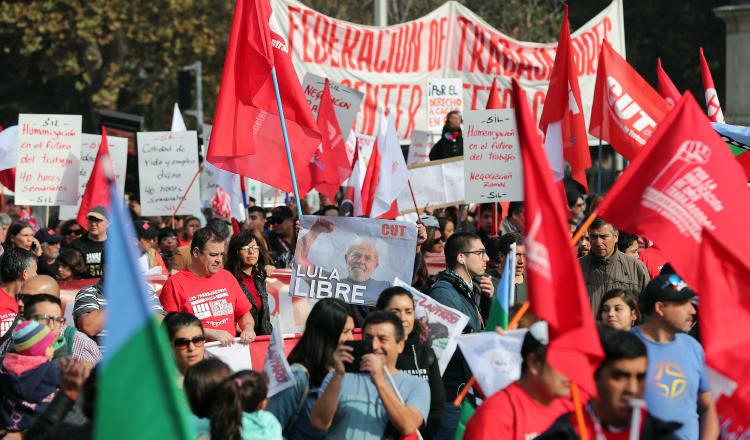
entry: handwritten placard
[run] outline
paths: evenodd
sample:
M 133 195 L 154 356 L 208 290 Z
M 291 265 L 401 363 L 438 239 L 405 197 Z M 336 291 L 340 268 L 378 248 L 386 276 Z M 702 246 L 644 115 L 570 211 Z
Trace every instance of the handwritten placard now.
M 78 115 L 19 114 L 18 149 L 18 158 L 16 168 L 16 204 L 21 205 L 55 206 L 76 204 L 78 193 L 78 181 L 81 141 L 82 116 Z
M 355 122 L 364 94 L 356 90 L 338 83 L 331 81 L 329 85 L 334 108 L 343 138 L 346 139 Z M 315 118 L 317 118 L 320 100 L 324 88 L 325 78 L 307 72 L 303 79 L 303 89 L 309 105 Z
M 448 112 L 455 110 L 463 112 L 463 78 L 446 78 L 444 79 L 432 79 L 428 81 L 427 94 L 427 123 L 429 132 L 440 131 L 445 123 L 445 119 Z
M 76 218 L 84 192 L 93 168 L 99 149 L 101 142 L 101 135 L 96 135 L 83 133 L 81 139 L 81 149 L 79 175 L 78 200 L 75 205 L 71 205 L 61 206 L 60 211 L 59 218 L 63 220 Z M 120 137 L 107 136 L 107 141 L 110 157 L 114 168 L 116 184 L 119 196 L 122 196 L 124 192 L 125 178 L 127 159 L 128 139 Z
M 186 192 L 198 170 L 198 158 L 197 135 L 195 131 L 183 132 L 141 132 L 137 133 L 141 209 L 144 216 L 172 215 Z M 191 214 L 200 211 L 200 187 L 195 181 L 178 210 L 177 215 Z
M 408 151 L 407 164 L 408 165 L 419 163 L 429 162 L 429 153 L 433 145 L 431 132 L 418 130 L 413 130 Z
M 465 200 L 471 203 L 478 202 L 521 201 L 523 197 L 523 185 L 522 166 L 514 112 L 511 108 L 500 110 L 480 110 L 468 112 L 464 115 L 464 158 Z

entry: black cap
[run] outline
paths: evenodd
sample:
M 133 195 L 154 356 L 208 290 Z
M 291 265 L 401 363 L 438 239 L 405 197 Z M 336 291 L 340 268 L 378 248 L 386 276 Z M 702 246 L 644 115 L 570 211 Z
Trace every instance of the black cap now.
M 159 231 L 156 226 L 149 222 L 144 220 L 136 220 L 134 224 L 138 238 L 141 239 L 150 239 L 157 238 L 159 234 Z
M 660 274 L 649 282 L 646 287 L 643 294 L 644 310 L 651 310 L 654 303 L 658 301 L 681 302 L 695 297 L 696 293 L 691 289 L 687 285 L 676 273 L 669 274 Z
M 293 219 L 295 216 L 293 211 L 289 207 L 285 206 L 278 206 L 273 208 L 271 212 L 271 222 L 275 224 L 280 223 L 287 219 Z
M 63 240 L 63 236 L 57 235 L 53 229 L 41 229 L 35 234 L 35 238 L 39 241 L 40 244 L 50 243 L 48 244 L 55 244 L 60 242 Z
M 107 211 L 104 206 L 99 205 L 92 208 L 91 208 L 87 214 L 87 217 L 92 217 L 96 218 L 100 220 L 109 220 L 108 214 Z

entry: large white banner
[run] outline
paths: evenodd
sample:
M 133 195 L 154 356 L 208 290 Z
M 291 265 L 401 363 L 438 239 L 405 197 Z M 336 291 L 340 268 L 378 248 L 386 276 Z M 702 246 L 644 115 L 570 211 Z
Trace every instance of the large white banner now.
M 396 112 L 396 125 L 401 139 L 409 139 L 413 130 L 427 130 L 426 88 L 429 80 L 439 78 L 463 78 L 464 109 L 483 109 L 494 77 L 499 79 L 501 106 L 510 107 L 510 78 L 516 78 L 526 90 L 534 117 L 539 118 L 551 75 L 557 44 L 516 41 L 488 25 L 483 19 L 461 4 L 450 0 L 425 16 L 410 22 L 386 27 L 363 26 L 326 16 L 295 0 L 271 0 L 272 7 L 292 51 L 292 59 L 300 79 L 309 72 L 364 92 L 365 97 L 354 130 L 366 134 L 375 133 L 377 108 L 393 107 Z M 616 51 L 625 56 L 624 23 L 621 0 L 616 0 L 572 34 L 572 43 L 579 74 L 579 82 L 587 122 L 590 116 L 599 52 L 605 36 Z

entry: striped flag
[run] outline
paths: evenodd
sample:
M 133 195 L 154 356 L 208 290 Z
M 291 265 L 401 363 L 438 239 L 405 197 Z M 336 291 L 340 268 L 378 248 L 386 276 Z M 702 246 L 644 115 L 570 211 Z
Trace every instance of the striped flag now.
M 516 244 L 512 243 L 511 249 L 506 258 L 501 278 L 491 307 L 490 312 L 485 328 L 488 331 L 494 331 L 496 327 L 500 327 L 507 329 L 509 321 L 509 313 L 510 299 L 515 290 L 515 286 Z
M 94 438 L 99 439 L 127 438 L 150 439 L 191 439 L 196 437 L 188 421 L 189 412 L 184 395 L 177 387 L 177 372 L 164 331 L 159 328 L 146 294 L 146 286 L 136 260 L 135 239 L 131 221 L 125 213 L 121 202 L 114 202 L 106 244 L 107 262 L 105 269 L 104 292 L 108 302 L 109 310 L 117 312 L 107 314 L 104 358 L 98 380 L 99 388 L 94 425 Z M 118 200 L 114 182 L 110 182 L 111 200 Z

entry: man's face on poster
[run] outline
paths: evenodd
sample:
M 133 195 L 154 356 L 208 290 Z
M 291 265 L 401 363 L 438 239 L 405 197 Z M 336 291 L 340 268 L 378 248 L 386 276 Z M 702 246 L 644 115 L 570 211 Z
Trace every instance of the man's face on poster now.
M 374 244 L 369 242 L 363 242 L 351 247 L 346 254 L 346 262 L 348 270 L 348 274 L 349 278 L 357 282 L 366 282 L 371 278 L 378 265 L 378 255 L 377 250 Z

